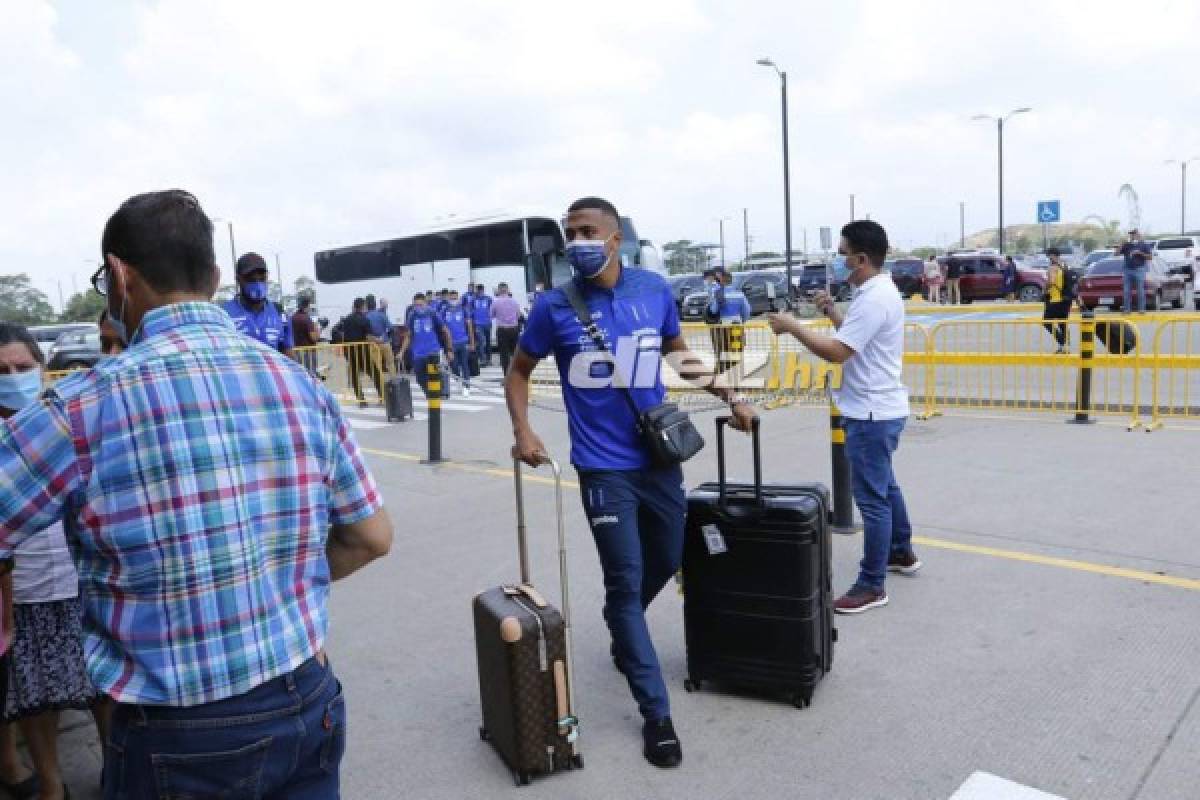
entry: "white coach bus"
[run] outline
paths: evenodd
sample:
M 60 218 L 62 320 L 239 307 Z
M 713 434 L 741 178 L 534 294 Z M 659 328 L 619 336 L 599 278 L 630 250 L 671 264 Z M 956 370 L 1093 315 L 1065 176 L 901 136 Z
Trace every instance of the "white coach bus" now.
M 415 292 L 448 289 L 466 292 L 470 284 L 484 284 L 490 294 L 500 282 L 507 283 L 514 297 L 523 304 L 538 281 L 548 287 L 557 285 L 571 276 L 571 269 L 565 258 L 565 240 L 560 220 L 551 214 L 511 213 L 452 221 L 411 235 L 317 252 L 313 257 L 318 288 L 318 303 L 322 315 L 334 321 L 351 312 L 353 299 L 371 294 L 390 300 L 393 317 L 409 304 Z M 621 257 L 625 266 L 650 269 L 665 275 L 663 264 L 652 242 L 639 239 L 632 220 L 623 216 Z

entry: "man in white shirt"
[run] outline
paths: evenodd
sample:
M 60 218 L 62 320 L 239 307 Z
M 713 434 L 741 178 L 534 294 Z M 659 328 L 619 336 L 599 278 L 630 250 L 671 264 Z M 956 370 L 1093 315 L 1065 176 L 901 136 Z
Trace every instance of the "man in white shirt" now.
M 821 335 L 788 314 L 769 314 L 768 321 L 777 334 L 790 333 L 819 358 L 843 365 L 842 385 L 834 397 L 845 419 L 846 451 L 852 471 L 852 492 L 864 521 L 864 555 L 856 583 L 833 605 L 836 613 L 859 613 L 889 603 L 884 587 L 887 570 L 912 575 L 922 566 L 910 546 L 912 533 L 904 498 L 893 471 L 892 459 L 909 414 L 908 390 L 902 383 L 905 314 L 903 300 L 890 277 L 881 271 L 888 249 L 887 232 L 875 222 L 860 219 L 843 226 L 838 253 L 846 258 L 850 282 L 857 290 L 844 318 L 828 295 L 819 292 L 813 302 L 832 322 L 837 332 L 832 336 Z

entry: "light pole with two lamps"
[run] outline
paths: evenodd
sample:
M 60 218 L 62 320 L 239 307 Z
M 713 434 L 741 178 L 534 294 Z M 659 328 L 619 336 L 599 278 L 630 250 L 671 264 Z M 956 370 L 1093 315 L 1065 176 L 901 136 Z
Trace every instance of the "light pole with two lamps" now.
M 761 66 L 769 67 L 775 70 L 781 82 L 783 164 L 785 231 L 785 256 L 786 274 L 789 299 L 794 286 L 793 282 L 790 195 L 790 177 L 788 133 L 787 74 L 783 71 L 769 58 L 759 58 L 756 63 Z
M 1004 123 L 1016 115 L 1033 111 L 1028 107 L 1022 107 L 1013 110 L 1002 116 L 997 116 L 982 114 L 973 116 L 971 121 L 995 120 L 997 124 L 998 162 L 998 232 L 999 250 L 1002 255 L 1005 249 L 1004 210 L 1003 143 L 1003 133 Z

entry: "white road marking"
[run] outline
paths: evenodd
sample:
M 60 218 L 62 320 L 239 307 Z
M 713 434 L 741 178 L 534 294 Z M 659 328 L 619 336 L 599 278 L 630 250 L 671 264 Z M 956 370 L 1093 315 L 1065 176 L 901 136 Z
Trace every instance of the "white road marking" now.
M 948 800 L 1067 800 L 1060 796 L 1052 794 L 1004 779 L 989 773 L 976 771 Z

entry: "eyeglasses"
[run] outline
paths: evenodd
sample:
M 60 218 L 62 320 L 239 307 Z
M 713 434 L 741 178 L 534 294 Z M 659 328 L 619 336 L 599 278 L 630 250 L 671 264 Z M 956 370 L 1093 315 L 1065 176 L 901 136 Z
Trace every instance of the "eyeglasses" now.
M 100 296 L 107 296 L 108 288 L 108 273 L 106 264 L 101 264 L 94 274 L 91 277 L 90 281 L 93 288 Z

